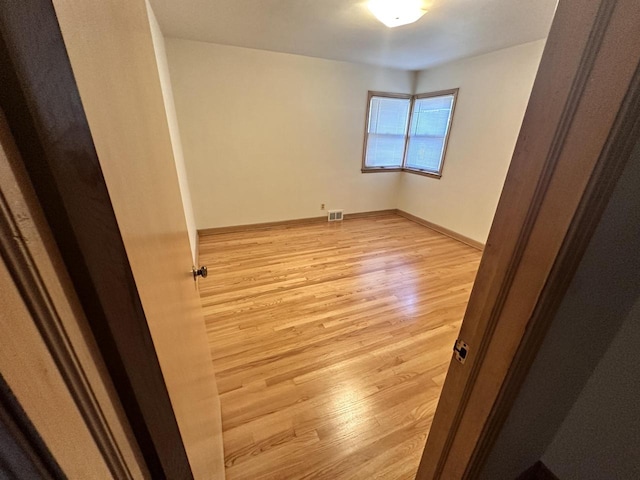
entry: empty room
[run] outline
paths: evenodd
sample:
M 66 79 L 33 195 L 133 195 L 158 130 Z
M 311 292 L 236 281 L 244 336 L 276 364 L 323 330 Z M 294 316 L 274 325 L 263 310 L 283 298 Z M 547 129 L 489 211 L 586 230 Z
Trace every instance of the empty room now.
M 635 0 L 25 0 L 0 3 L 0 406 L 0 477 L 22 479 L 386 479 L 565 479 L 638 478 L 637 361 L 627 353 L 639 330 L 640 206 L 640 28 Z
M 412 478 L 416 473 L 523 118 L 555 8 L 555 1 L 533 2 L 364 2 L 359 1 L 177 2 L 152 1 L 153 25 L 168 111 L 173 124 L 174 148 L 184 163 L 184 182 L 199 266 L 207 266 L 207 276 L 198 282 L 220 401 L 227 478 Z M 420 3 L 418 13 L 396 14 L 394 7 Z

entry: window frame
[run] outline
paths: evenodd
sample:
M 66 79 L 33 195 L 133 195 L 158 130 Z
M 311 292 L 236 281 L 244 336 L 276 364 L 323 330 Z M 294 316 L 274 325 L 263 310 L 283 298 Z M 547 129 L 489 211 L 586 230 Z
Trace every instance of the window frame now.
M 361 173 L 367 173 L 392 172 L 405 172 L 429 177 L 439 179 L 441 178 L 446 156 L 449 139 L 452 127 L 459 88 L 449 89 L 413 95 L 375 91 L 368 91 L 367 105 L 365 118 L 364 137 Z M 406 166 L 407 156 L 410 137 L 410 129 L 414 114 L 414 107 L 416 100 L 420 99 L 437 97 L 451 95 L 453 99 L 443 146 L 441 159 L 438 172 L 415 168 Z M 367 149 L 369 137 L 369 119 L 371 107 L 371 101 L 373 97 L 396 98 L 409 99 L 409 113 L 405 130 L 404 142 L 405 141 L 402 163 L 401 167 L 388 167 L 378 166 L 372 167 L 366 165 Z
M 411 111 L 413 104 L 413 95 L 409 94 L 394 93 L 374 91 L 368 91 L 367 105 L 365 118 L 363 151 L 362 160 L 362 166 L 361 170 L 363 173 L 376 172 L 397 172 L 402 171 L 406 154 L 409 124 L 410 126 Z M 399 167 L 387 167 L 383 166 L 369 167 L 366 165 L 367 149 L 369 137 L 369 119 L 371 107 L 371 102 L 373 97 L 393 98 L 409 100 L 409 110 L 408 121 L 405 128 L 404 139 L 404 144 L 405 146 L 403 154 L 402 163 Z

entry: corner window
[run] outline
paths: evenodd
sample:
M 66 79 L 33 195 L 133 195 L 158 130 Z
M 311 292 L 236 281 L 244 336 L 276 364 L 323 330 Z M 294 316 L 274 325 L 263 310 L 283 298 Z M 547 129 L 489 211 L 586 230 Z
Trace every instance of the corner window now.
M 362 172 L 397 171 L 406 171 L 440 178 L 457 94 L 457 89 L 413 96 L 373 92 L 369 93 L 363 164 Z

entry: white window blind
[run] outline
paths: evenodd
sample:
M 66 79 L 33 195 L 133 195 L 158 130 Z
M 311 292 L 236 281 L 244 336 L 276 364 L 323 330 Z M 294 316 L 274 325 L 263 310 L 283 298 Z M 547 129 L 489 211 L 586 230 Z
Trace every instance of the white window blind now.
M 370 101 L 367 134 L 365 167 L 402 167 L 405 148 L 405 143 L 410 104 L 410 98 L 396 98 L 373 96 Z
M 454 100 L 454 94 L 424 98 L 417 98 L 414 103 L 409 132 L 409 142 L 405 164 L 405 168 L 416 169 L 436 173 L 440 172 L 446 139 L 449 128 L 452 108 Z

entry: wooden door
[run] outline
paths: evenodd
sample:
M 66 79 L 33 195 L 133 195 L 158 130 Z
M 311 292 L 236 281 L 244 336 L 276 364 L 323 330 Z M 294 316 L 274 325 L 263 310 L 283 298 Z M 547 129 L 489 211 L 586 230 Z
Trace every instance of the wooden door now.
M 535 83 L 503 191 L 459 336 L 470 346 L 464 365 L 452 359 L 418 473 L 420 479 L 476 478 L 506 417 L 541 342 L 640 132 L 640 12 L 636 0 L 560 0 Z
M 191 272 L 192 262 L 186 225 L 145 2 L 141 0 L 95 0 L 72 2 L 55 0 L 54 5 L 97 153 L 168 391 L 195 479 L 221 478 L 223 474 L 222 439 L 219 402 L 198 291 Z
M 192 260 L 145 0 L 104 0 L 72 1 L 28 0 L 0 4 L 0 70 L 3 85 L 0 100 L 47 220 L 100 349 L 152 478 L 189 479 L 224 479 L 220 407 L 197 288 L 191 272 Z

